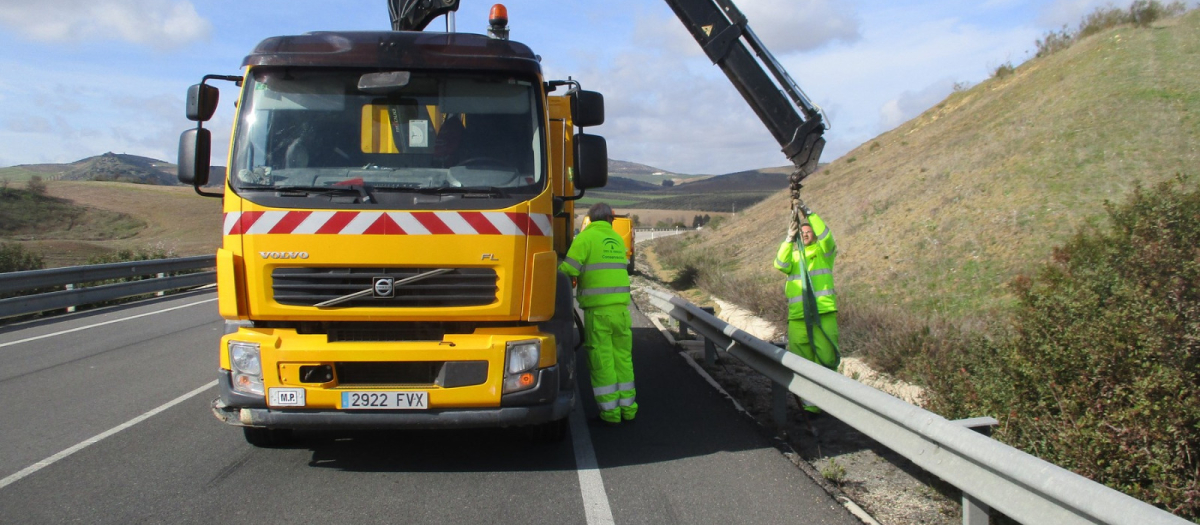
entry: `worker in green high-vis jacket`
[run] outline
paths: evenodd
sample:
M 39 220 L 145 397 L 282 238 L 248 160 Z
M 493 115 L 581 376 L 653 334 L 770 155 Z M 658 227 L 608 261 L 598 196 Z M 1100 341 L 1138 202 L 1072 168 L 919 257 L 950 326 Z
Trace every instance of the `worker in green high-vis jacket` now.
M 840 356 L 838 348 L 837 297 L 834 287 L 833 268 L 837 250 L 833 235 L 822 219 L 802 204 L 800 210 L 806 217 L 806 223 L 790 228 L 786 239 L 779 247 L 774 267 L 788 276 L 785 285 L 785 293 L 788 303 L 788 350 L 836 372 L 840 361 Z M 806 312 L 804 305 L 805 281 L 811 283 L 816 307 L 814 312 Z M 821 413 L 818 407 L 803 402 L 805 410 L 811 413 Z
M 635 419 L 638 409 L 632 359 L 631 317 L 628 307 L 630 300 L 630 280 L 627 270 L 626 249 L 623 240 L 612 228 L 613 210 L 606 203 L 597 203 L 588 210 L 589 224 L 574 239 L 559 269 L 577 280 L 577 300 L 585 315 L 586 344 L 589 348 L 589 363 L 593 393 L 600 410 L 600 419 L 605 423 L 614 424 Z

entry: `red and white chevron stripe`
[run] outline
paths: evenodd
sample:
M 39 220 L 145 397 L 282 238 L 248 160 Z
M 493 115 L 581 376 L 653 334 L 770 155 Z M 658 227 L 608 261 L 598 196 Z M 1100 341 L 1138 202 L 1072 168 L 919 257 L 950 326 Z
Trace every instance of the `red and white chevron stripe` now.
M 548 236 L 552 234 L 550 215 L 506 212 L 464 212 L 454 211 L 432 212 L 358 212 L 336 211 L 269 211 L 265 212 L 229 212 L 224 215 L 224 235 L 284 234 L 389 235 L 499 235 Z

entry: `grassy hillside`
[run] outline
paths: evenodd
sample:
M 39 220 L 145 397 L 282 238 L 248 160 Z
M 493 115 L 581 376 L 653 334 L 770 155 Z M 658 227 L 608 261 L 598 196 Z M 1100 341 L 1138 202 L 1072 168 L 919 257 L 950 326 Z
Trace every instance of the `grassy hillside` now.
M 220 241 L 220 199 L 199 197 L 191 188 L 179 186 L 158 186 L 111 182 L 86 182 L 52 181 L 47 184 L 47 196 L 35 206 L 21 207 L 20 229 L 0 231 L 0 241 L 16 241 L 29 251 L 39 254 L 45 259 L 47 268 L 82 264 L 90 257 L 124 249 L 141 249 L 160 250 L 184 256 L 215 253 Z M 3 212 L 15 211 L 17 207 L 6 201 Z M 0 217 L 0 223 L 9 224 L 6 217 Z
M 69 200 L 36 193 L 31 191 L 8 188 L 0 191 L 0 238 L 16 240 L 46 239 L 50 238 L 101 241 L 131 237 L 146 227 L 146 223 L 124 213 L 75 205 Z
M 1104 201 L 1120 201 L 1139 183 L 1147 186 L 1180 173 L 1195 173 L 1200 157 L 1200 12 L 1195 12 L 1142 29 L 1124 27 L 1095 34 L 1058 53 L 1026 62 L 1009 74 L 956 93 L 922 115 L 848 153 L 808 179 L 802 197 L 832 226 L 839 243 L 837 286 L 843 299 L 910 306 L 957 315 L 977 313 L 1012 302 L 1009 280 L 1049 257 L 1052 247 L 1063 242 L 1078 225 L 1099 219 Z M 735 256 L 749 278 L 777 282 L 769 263 L 786 230 L 788 202 L 782 191 L 702 240 L 702 250 L 720 249 Z

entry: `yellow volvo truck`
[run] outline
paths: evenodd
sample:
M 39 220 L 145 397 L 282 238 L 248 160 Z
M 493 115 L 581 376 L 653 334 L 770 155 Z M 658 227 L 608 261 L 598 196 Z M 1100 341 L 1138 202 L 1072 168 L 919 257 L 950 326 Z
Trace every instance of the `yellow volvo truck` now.
M 211 407 L 220 420 L 243 428 L 246 440 L 257 446 L 279 445 L 292 429 L 337 428 L 531 427 L 543 438 L 561 439 L 575 398 L 575 351 L 579 335 L 568 278 L 556 270 L 572 236 L 573 201 L 586 189 L 606 184 L 608 147 L 602 137 L 583 133 L 583 128 L 603 123 L 603 98 L 571 81 L 545 80 L 537 57 L 527 46 L 507 39 L 507 16 L 501 5 L 493 8 L 489 35 L 421 31 L 431 18 L 458 8 L 455 0 L 393 5 L 393 32 L 322 32 L 266 38 L 245 58 L 241 76 L 210 75 L 188 91 L 187 115 L 199 124 L 180 138 L 179 178 L 201 194 L 223 197 L 223 243 L 218 252 L 218 305 L 227 327 L 218 347 L 220 394 Z M 218 93 L 209 80 L 235 81 L 240 87 L 223 192 L 207 192 L 211 137 L 203 125 L 216 111 Z

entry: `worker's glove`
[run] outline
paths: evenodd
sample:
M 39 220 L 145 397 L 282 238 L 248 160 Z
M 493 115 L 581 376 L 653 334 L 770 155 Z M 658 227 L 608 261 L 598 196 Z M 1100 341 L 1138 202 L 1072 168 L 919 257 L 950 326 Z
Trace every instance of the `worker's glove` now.
M 795 243 L 798 237 L 799 233 L 799 227 L 797 223 L 793 222 L 789 227 L 787 236 L 786 241 L 790 243 Z
M 799 205 L 800 210 L 802 211 L 805 217 L 806 217 L 812 214 L 811 210 L 807 205 L 802 202 Z

